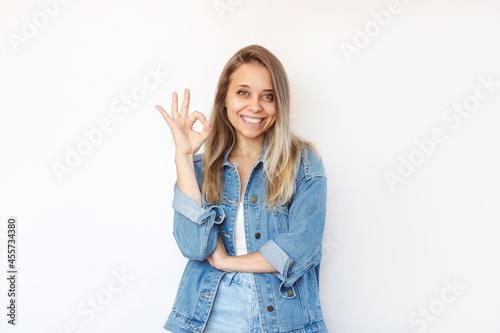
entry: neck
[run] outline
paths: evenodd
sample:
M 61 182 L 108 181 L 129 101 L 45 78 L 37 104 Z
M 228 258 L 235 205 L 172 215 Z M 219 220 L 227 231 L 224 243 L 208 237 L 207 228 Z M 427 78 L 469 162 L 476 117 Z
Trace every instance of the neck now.
M 239 136 L 241 137 L 237 137 L 236 143 L 231 152 L 231 156 L 252 159 L 257 159 L 261 156 L 264 144 L 264 137 L 262 136 L 258 138 L 254 139 L 249 139 Z

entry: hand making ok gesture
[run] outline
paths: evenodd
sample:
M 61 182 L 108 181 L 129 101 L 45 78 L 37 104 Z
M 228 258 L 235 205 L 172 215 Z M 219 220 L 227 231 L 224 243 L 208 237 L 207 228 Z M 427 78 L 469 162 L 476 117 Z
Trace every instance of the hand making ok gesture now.
M 184 89 L 184 99 L 181 107 L 180 114 L 178 111 L 178 97 L 176 92 L 173 92 L 172 97 L 172 117 L 159 105 L 156 105 L 156 109 L 160 111 L 170 128 L 174 139 L 177 155 L 194 155 L 206 140 L 211 129 L 210 122 L 202 113 L 195 111 L 188 116 L 188 111 L 190 96 L 189 89 Z M 198 119 L 204 126 L 201 132 L 197 132 L 192 128 Z

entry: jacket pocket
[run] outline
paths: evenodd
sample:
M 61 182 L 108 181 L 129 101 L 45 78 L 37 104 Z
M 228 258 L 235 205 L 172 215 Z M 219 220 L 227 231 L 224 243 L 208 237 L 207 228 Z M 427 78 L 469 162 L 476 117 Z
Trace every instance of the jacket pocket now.
M 319 289 L 318 282 L 315 275 L 316 271 L 313 267 L 296 282 L 300 297 L 303 304 L 308 304 L 304 308 L 304 314 L 307 324 L 313 324 L 322 321 L 323 317 L 321 309 L 319 294 Z

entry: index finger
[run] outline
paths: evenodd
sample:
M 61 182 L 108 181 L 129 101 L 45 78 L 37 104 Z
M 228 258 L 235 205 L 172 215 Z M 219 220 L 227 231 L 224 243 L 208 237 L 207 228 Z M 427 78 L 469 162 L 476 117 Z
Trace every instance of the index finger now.
M 172 116 L 175 120 L 179 116 L 178 111 L 178 97 L 176 92 L 172 92 L 172 104 L 171 108 Z
M 157 106 L 155 107 L 162 115 L 166 121 L 169 126 L 171 127 L 173 123 L 172 124 L 172 119 L 168 113 L 159 105 L 155 105 Z

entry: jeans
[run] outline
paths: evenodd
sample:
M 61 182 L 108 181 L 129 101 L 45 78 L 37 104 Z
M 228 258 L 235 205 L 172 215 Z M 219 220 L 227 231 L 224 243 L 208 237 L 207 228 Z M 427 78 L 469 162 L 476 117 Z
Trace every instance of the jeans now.
M 239 272 L 232 272 L 224 275 L 220 282 L 204 333 L 262 333 L 259 308 L 254 280 L 253 273 Z

